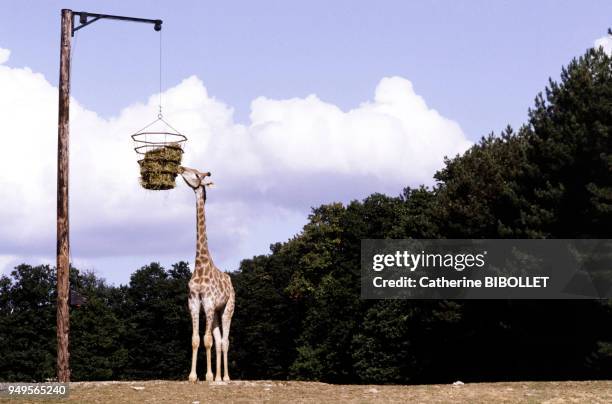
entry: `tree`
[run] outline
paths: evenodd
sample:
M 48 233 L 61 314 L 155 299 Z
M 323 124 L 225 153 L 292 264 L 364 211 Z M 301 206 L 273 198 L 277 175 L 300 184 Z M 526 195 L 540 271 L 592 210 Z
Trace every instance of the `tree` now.
M 288 369 L 296 356 L 295 341 L 299 334 L 301 325 L 299 307 L 285 290 L 291 278 L 290 266 L 286 255 L 282 253 L 280 243 L 270 246 L 273 252 L 272 256 L 258 256 L 241 262 L 239 271 L 232 274 L 232 280 L 236 295 L 236 309 L 232 322 L 229 357 L 233 377 L 245 379 L 282 379 L 287 377 Z
M 23 264 L 18 266 L 11 272 L 10 277 L 4 276 L 0 278 L 0 346 L 0 379 L 10 381 L 42 381 L 55 376 L 56 333 L 55 326 L 55 272 L 48 265 L 33 266 Z
M 123 319 L 118 317 L 110 303 L 111 287 L 107 286 L 104 280 L 98 278 L 91 272 L 80 275 L 75 269 L 71 281 L 72 287 L 87 299 L 85 304 L 79 307 L 71 307 L 71 325 L 70 344 L 72 380 L 107 380 L 116 379 L 120 374 L 127 361 L 127 350 L 123 345 L 123 340 L 126 335 Z
M 581 237 L 604 238 L 609 236 L 612 223 L 612 179 L 610 175 L 612 168 L 612 60 L 601 48 L 597 50 L 591 49 L 582 57 L 572 60 L 568 66 L 562 69 L 560 84 L 551 80 L 544 95 L 540 94 L 536 97 L 534 109 L 529 111 L 528 157 L 534 172 L 535 182 L 532 197 L 548 215 L 549 220 L 544 227 L 545 233 L 553 237 Z
M 126 291 L 120 310 L 125 322 L 126 333 L 124 342 L 127 350 L 127 363 L 120 377 L 134 379 L 146 379 L 159 378 L 182 379 L 187 372 L 190 358 L 191 334 L 191 321 L 187 308 L 187 284 L 190 278 L 190 272 L 186 263 L 182 262 L 177 264 L 168 272 L 157 263 L 142 267 L 131 276 L 129 286 Z

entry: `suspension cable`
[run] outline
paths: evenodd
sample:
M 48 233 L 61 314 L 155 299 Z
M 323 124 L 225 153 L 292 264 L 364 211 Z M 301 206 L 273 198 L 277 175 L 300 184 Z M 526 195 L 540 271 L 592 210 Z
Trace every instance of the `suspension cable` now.
M 162 119 L 163 115 L 162 114 L 162 32 L 160 29 L 159 34 L 159 104 L 158 119 Z

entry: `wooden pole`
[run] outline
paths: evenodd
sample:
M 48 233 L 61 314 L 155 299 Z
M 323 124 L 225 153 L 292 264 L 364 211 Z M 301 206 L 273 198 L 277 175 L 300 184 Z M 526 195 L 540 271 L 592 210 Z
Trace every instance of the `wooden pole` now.
M 68 9 L 61 9 L 61 36 L 60 59 L 58 123 L 58 155 L 57 178 L 57 318 L 57 377 L 59 382 L 70 382 L 69 353 L 69 279 L 70 259 L 69 230 L 69 117 L 70 83 L 71 41 L 73 32 L 86 26 L 100 19 L 110 19 L 154 24 L 154 31 L 160 31 L 163 21 L 147 19 L 81 12 L 74 13 Z M 79 16 L 80 26 L 74 27 L 73 19 L 75 15 Z
M 61 37 L 59 91 L 58 133 L 57 198 L 57 377 L 59 382 L 70 382 L 69 353 L 69 268 L 70 264 L 69 257 L 69 128 L 70 69 L 70 61 L 73 13 L 68 9 L 62 9 L 61 14 Z

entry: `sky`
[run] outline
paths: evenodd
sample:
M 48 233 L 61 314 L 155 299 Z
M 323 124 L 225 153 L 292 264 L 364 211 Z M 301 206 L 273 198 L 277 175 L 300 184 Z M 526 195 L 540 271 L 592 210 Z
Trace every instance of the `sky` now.
M 301 231 L 311 207 L 335 201 L 346 202 L 377 192 L 398 195 L 405 186 L 432 185 L 434 172 L 442 167 L 444 157 L 459 154 L 484 135 L 524 123 L 535 96 L 569 61 L 597 43 L 612 52 L 612 41 L 607 36 L 612 6 L 610 1 L 434 1 L 422 2 L 386 1 L 230 2 L 150 1 L 0 1 L 0 123 L 3 127 L 0 160 L 0 273 L 7 274 L 17 263 L 55 263 L 55 221 L 57 122 L 57 94 L 60 9 L 162 19 L 162 104 L 165 118 L 188 137 L 184 165 L 212 172 L 216 187 L 208 191 L 208 234 L 214 261 L 223 270 L 237 270 L 241 259 L 267 253 L 270 243 L 286 240 Z M 71 254 L 73 263 L 115 283 L 128 283 L 131 272 L 155 260 L 167 266 L 180 260 L 192 262 L 195 252 L 195 202 L 193 192 L 179 179 L 173 191 L 147 192 L 138 185 L 138 167 L 130 135 L 156 117 L 158 104 L 160 37 L 149 25 L 100 20 L 78 32 L 73 41 L 71 103 Z

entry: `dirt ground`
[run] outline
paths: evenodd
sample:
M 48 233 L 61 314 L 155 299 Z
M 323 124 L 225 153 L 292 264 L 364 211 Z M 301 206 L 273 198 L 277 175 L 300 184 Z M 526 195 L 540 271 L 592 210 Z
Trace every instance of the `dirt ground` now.
M 45 400 L 26 401 L 22 399 L 12 401 L 18 403 L 31 402 L 35 403 L 66 402 L 91 403 L 183 403 L 192 404 L 221 403 L 328 403 L 332 402 L 353 403 L 536 403 L 612 403 L 612 381 L 482 383 L 455 385 L 417 385 L 413 386 L 395 385 L 334 385 L 312 382 L 261 381 L 199 382 L 195 385 L 186 382 L 170 381 L 147 381 L 145 382 L 81 382 L 71 383 L 69 397 L 61 401 Z

